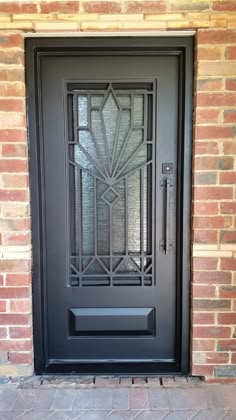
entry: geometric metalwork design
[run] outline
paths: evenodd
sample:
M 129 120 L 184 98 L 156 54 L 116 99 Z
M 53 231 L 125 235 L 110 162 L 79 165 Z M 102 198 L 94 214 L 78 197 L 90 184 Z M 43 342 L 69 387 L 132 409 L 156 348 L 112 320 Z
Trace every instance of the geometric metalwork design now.
M 109 205 L 113 205 L 119 198 L 120 197 L 118 193 L 111 187 L 109 187 L 101 196 L 105 202 L 106 203 Z
M 130 83 L 96 83 L 96 87 L 81 84 L 68 95 L 69 110 L 72 115 L 72 133 L 69 139 L 70 195 L 71 273 L 71 286 L 113 286 L 130 285 L 149 286 L 153 285 L 152 255 L 153 251 L 152 219 L 153 209 L 153 163 L 152 122 L 153 92 L 149 85 L 140 84 L 130 89 Z

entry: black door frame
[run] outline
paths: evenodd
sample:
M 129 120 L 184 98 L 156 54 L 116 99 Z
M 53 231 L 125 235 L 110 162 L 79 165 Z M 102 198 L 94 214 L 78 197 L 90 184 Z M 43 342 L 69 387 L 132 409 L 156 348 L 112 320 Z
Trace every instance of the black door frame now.
M 189 374 L 190 306 L 190 255 L 191 221 L 191 173 L 193 90 L 193 37 L 110 37 L 84 38 L 27 38 L 25 46 L 26 54 L 26 78 L 29 145 L 30 184 L 31 194 L 33 261 L 32 269 L 33 309 L 34 359 L 35 374 L 47 373 L 47 341 L 45 285 L 46 277 L 45 245 L 44 176 L 43 170 L 42 123 L 40 119 L 41 111 L 41 84 L 40 61 L 42 56 L 64 55 L 71 56 L 94 54 L 99 55 L 125 55 L 177 55 L 179 64 L 179 102 L 178 153 L 177 222 L 177 277 L 177 331 L 176 335 L 177 363 L 176 367 L 170 366 L 170 372 L 159 365 L 135 366 L 126 373 L 122 368 L 120 373 L 141 374 L 163 374 L 167 373 L 184 374 Z M 103 373 L 98 367 L 90 366 L 90 373 L 96 374 Z M 60 367 L 53 373 L 68 373 L 65 367 Z M 79 374 L 88 373 L 88 368 L 77 370 Z M 114 373 L 111 368 L 107 373 Z

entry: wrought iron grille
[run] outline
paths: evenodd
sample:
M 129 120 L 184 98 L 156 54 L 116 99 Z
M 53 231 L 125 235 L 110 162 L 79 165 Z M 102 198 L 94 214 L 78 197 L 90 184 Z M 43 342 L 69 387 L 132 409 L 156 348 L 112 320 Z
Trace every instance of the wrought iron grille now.
M 153 286 L 153 237 L 152 230 L 154 178 L 153 173 L 153 94 L 153 83 L 142 82 L 138 83 L 125 82 L 95 83 L 72 84 L 68 93 L 69 141 L 70 215 L 71 261 L 71 286 Z

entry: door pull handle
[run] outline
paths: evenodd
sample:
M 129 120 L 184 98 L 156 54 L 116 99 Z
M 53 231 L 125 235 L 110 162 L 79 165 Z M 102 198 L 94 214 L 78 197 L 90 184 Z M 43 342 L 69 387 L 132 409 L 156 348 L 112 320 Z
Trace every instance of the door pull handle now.
M 172 180 L 167 178 L 161 182 L 161 187 L 164 187 L 165 198 L 164 211 L 164 220 L 163 218 L 164 226 L 164 238 L 160 243 L 160 250 L 166 254 L 169 254 L 171 249 L 173 245 L 171 241 L 170 240 L 170 205 L 171 193 L 171 189 L 173 186 Z

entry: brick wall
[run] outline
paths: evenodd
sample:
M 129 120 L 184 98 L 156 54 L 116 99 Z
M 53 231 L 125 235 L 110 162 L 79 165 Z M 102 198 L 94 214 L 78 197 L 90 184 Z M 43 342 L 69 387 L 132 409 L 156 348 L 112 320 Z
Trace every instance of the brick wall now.
M 193 168 L 194 174 L 193 199 L 193 244 L 192 307 L 191 370 L 194 375 L 202 375 L 214 381 L 236 377 L 236 205 L 235 201 L 236 111 L 236 1 L 179 0 L 109 1 L 0 1 L 0 6 L 0 233 L 0 375 L 27 375 L 32 373 L 33 346 L 32 341 L 31 290 L 31 248 L 26 129 L 23 33 L 29 32 L 126 31 L 141 31 L 196 28 L 194 143 Z

